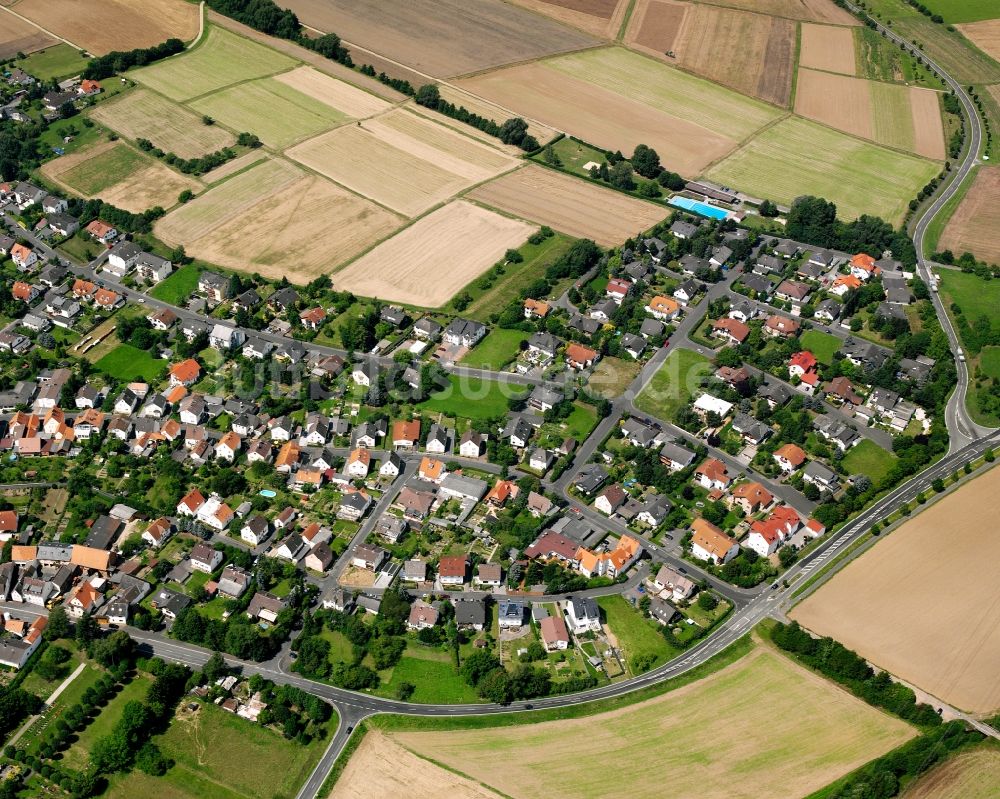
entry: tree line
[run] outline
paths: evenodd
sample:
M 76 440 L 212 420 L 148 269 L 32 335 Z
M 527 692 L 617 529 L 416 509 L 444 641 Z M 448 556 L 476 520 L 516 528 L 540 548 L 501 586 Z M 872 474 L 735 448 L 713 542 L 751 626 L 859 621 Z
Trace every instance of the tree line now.
M 500 124 L 493 120 L 470 111 L 463 106 L 457 106 L 441 97 L 438 87 L 432 83 L 421 86 L 416 92 L 415 99 L 417 103 L 476 128 L 499 139 L 505 144 L 516 146 L 527 152 L 532 152 L 538 149 L 540 145 L 536 138 L 528 133 L 528 124 L 522 118 L 511 118 Z
M 132 68 L 144 66 L 174 55 L 184 51 L 185 47 L 183 42 L 176 38 L 170 38 L 164 42 L 148 48 L 138 48 L 127 51 L 113 51 L 90 60 L 82 73 L 82 77 L 86 79 L 99 80 L 124 72 Z

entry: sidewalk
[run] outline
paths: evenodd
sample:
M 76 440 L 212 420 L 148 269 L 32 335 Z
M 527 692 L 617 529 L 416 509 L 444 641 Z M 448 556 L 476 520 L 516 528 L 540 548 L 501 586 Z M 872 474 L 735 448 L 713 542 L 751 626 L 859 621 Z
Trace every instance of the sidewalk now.
M 42 717 L 47 710 L 49 710 L 61 694 L 86 667 L 87 663 L 80 663 L 76 669 L 55 689 L 45 702 L 45 706 L 42 712 L 29 718 L 7 743 L 7 745 L 14 746 L 27 730 L 31 728 L 38 719 Z

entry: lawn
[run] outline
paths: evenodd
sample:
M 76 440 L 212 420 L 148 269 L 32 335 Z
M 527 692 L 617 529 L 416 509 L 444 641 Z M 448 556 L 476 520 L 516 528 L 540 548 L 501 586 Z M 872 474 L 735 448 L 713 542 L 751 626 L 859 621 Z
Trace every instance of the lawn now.
M 569 416 L 560 423 L 566 425 L 565 434 L 569 437 L 575 438 L 578 442 L 586 439 L 597 423 L 594 407 L 577 402 Z
M 644 617 L 640 611 L 634 608 L 620 595 L 599 598 L 598 603 L 605 616 L 606 623 L 617 640 L 631 671 L 635 673 L 633 665 L 634 657 L 655 657 L 642 671 L 658 666 L 676 654 L 678 650 L 669 644 L 662 634 L 659 623 Z
M 434 650 L 421 651 L 411 647 L 392 670 L 390 675 L 376 691 L 381 696 L 393 697 L 397 687 L 404 681 L 416 686 L 410 701 L 418 703 L 435 704 L 456 704 L 482 702 L 475 691 L 455 670 L 449 654 Z M 387 672 L 381 672 L 383 678 Z
M 61 43 L 29 55 L 24 59 L 15 62 L 18 67 L 44 81 L 59 80 L 79 74 L 90 60 L 80 55 L 80 51 L 64 43 Z
M 128 145 L 120 142 L 112 147 L 79 163 L 61 174 L 59 179 L 75 191 L 86 196 L 93 196 L 123 181 L 134 173 L 148 165 L 148 158 Z
M 827 365 L 832 364 L 834 355 L 840 347 L 842 342 L 838 337 L 818 330 L 808 330 L 800 336 L 801 349 L 810 351 L 820 363 Z
M 486 322 L 492 314 L 499 313 L 516 298 L 521 290 L 543 276 L 547 267 L 553 263 L 572 246 L 574 239 L 560 233 L 556 233 L 539 244 L 526 243 L 518 249 L 524 260 L 516 264 L 509 264 L 504 267 L 504 274 L 487 288 L 481 288 L 482 276 L 466 286 L 459 294 L 466 293 L 473 298 L 471 303 L 460 313 L 464 316 Z M 453 301 L 446 307 L 457 312 Z
M 664 420 L 673 420 L 679 410 L 691 400 L 694 393 L 700 390 L 699 385 L 702 378 L 712 373 L 715 368 L 709 359 L 693 351 L 685 349 L 676 349 L 669 354 L 660 368 L 636 399 L 636 405 L 639 409 Z
M 109 797 L 133 797 L 137 796 L 174 797 L 244 797 L 248 799 L 271 799 L 276 796 L 294 797 L 316 764 L 327 744 L 327 740 L 315 740 L 304 747 L 292 740 L 286 740 L 280 734 L 208 704 L 201 704 L 195 714 L 180 709 L 164 735 L 153 738 L 165 755 L 177 762 L 164 778 L 152 779 L 137 771 L 113 785 Z M 337 726 L 335 717 L 327 724 L 331 732 Z
M 985 280 L 971 273 L 966 273 L 951 269 L 940 269 L 936 272 L 940 277 L 940 292 L 946 306 L 950 308 L 953 303 L 958 305 L 963 315 L 970 325 L 975 325 L 976 320 L 984 316 L 989 319 L 994 330 L 1000 330 L 1000 318 L 997 317 L 996 310 L 1000 305 L 1000 280 Z
M 469 729 L 450 732 L 402 732 L 392 734 L 393 739 L 417 754 L 512 796 L 544 796 L 550 799 L 593 799 L 610 795 L 647 799 L 663 796 L 667 784 L 671 795 L 712 799 L 737 796 L 806 796 L 914 736 L 915 729 L 877 710 L 770 649 L 762 647 L 715 674 L 657 698 L 596 717 L 490 729 Z M 611 774 L 601 769 L 581 769 L 576 752 L 600 752 L 603 762 L 629 763 Z M 640 758 L 640 741 L 656 745 Z
M 878 484 L 896 463 L 898 459 L 893 453 L 887 451 L 868 439 L 864 439 L 847 453 L 842 460 L 842 464 L 849 474 L 864 474 L 870 477 L 874 483 Z
M 143 701 L 152 682 L 151 678 L 145 675 L 138 675 L 123 688 L 78 735 L 77 741 L 64 752 L 64 762 L 73 769 L 82 769 L 86 767 L 92 747 L 101 738 L 109 734 L 120 718 L 125 704 L 132 700 Z
M 1000 378 L 1000 347 L 996 346 L 987 346 L 981 350 L 979 358 L 979 367 L 986 376 L 992 378 Z
M 527 339 L 528 334 L 523 331 L 497 328 L 491 331 L 487 336 L 465 355 L 461 362 L 463 365 L 471 367 L 498 370 L 515 359 L 520 351 L 520 344 Z
M 129 381 L 140 379 L 148 383 L 156 383 L 162 376 L 166 367 L 166 361 L 155 358 L 147 351 L 141 350 L 128 344 L 121 343 L 95 363 L 95 367 L 101 371 L 118 380 Z
M 600 360 L 588 379 L 588 388 L 603 397 L 613 399 L 621 396 L 636 377 L 641 367 L 639 363 L 609 356 Z
M 169 304 L 182 307 L 186 305 L 187 301 L 197 289 L 201 269 L 194 263 L 182 266 L 150 290 L 149 294 L 153 297 Z
M 935 162 L 890 150 L 849 136 L 801 118 L 790 117 L 765 130 L 708 171 L 708 178 L 781 203 L 789 203 L 802 194 L 821 196 L 835 203 L 841 219 L 850 220 L 864 214 L 875 214 L 894 224 L 900 223 L 910 200 L 940 169 Z
M 523 387 L 513 384 L 484 380 L 479 378 L 450 375 L 449 380 L 449 387 L 433 394 L 418 406 L 422 412 L 443 413 L 449 416 L 469 419 L 482 420 L 504 416 L 508 409 L 508 399 L 523 396 Z
M 191 99 L 239 82 L 263 77 L 290 69 L 296 64 L 294 60 L 272 49 L 217 27 L 209 27 L 205 38 L 192 50 L 149 66 L 128 72 L 128 76 L 174 100 L 182 101 Z M 262 107 L 261 113 L 267 113 Z
M 61 677 L 53 680 L 48 680 L 40 676 L 36 670 L 32 670 L 27 676 L 21 686 L 25 690 L 45 700 L 49 697 L 54 690 L 61 684 L 65 677 Z M 73 641 L 60 640 L 54 643 L 62 648 L 69 650 L 72 654 L 72 658 L 66 662 L 66 678 L 85 660 L 84 656 L 80 653 Z M 78 679 L 82 679 L 86 682 L 86 671 L 80 674 Z

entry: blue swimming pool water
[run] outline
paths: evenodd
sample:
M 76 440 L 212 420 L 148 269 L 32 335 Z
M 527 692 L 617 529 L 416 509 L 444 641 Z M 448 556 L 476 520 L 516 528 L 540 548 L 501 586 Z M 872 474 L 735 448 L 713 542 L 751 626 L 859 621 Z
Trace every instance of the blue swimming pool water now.
M 684 197 L 673 197 L 668 202 L 669 205 L 693 212 L 712 219 L 725 219 L 728 215 L 728 211 L 711 205 Z
M 276 492 L 272 490 L 268 489 L 261 489 L 259 492 L 260 495 L 268 498 L 272 498 L 276 496 Z

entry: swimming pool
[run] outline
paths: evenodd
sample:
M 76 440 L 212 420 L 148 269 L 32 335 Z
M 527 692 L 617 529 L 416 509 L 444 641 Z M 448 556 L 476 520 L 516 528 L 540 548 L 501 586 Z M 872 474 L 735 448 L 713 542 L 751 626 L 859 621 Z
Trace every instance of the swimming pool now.
M 276 491 L 269 489 L 262 489 L 258 492 L 261 496 L 269 498 L 274 498 L 276 495 Z
M 728 217 L 729 213 L 727 210 L 688 198 L 679 196 L 671 198 L 668 202 L 669 205 L 714 219 L 724 219 Z

